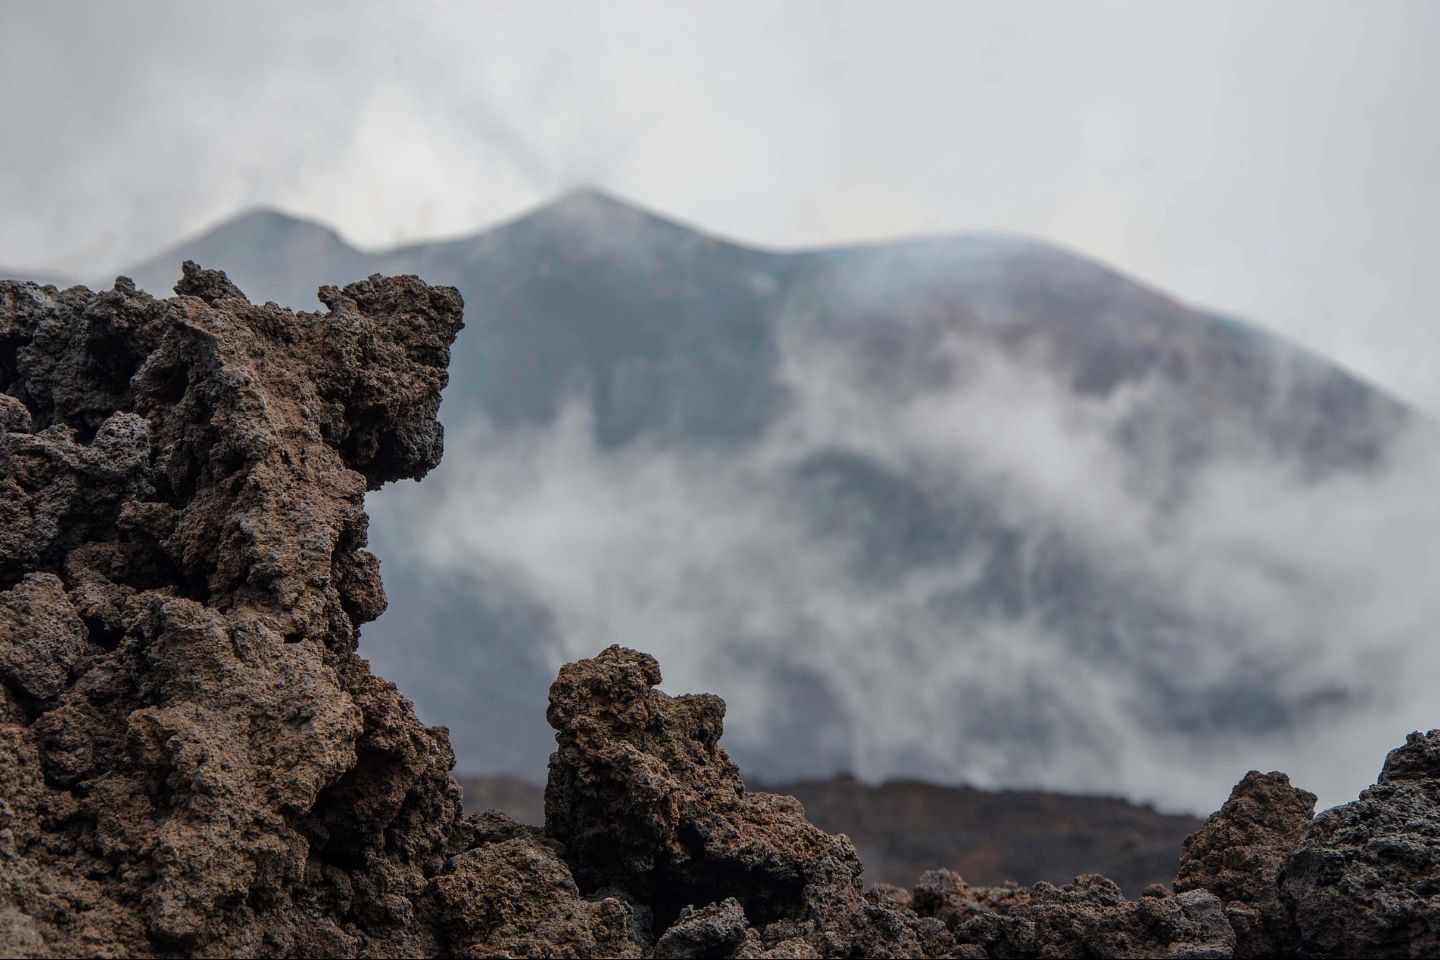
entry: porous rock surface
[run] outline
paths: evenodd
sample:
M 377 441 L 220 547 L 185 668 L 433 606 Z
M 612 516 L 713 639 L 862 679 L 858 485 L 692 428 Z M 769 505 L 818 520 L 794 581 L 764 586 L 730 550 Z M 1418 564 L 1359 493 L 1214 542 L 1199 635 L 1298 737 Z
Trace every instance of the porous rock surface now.
M 1276 954 L 1286 939 L 1290 920 L 1277 886 L 1279 872 L 1300 841 L 1313 818 L 1316 796 L 1291 785 L 1286 774 L 1251 771 L 1237 785 L 1222 808 L 1185 841 L 1175 885 L 1176 892 L 1208 890 L 1220 898 L 1237 938 L 1236 957 L 1264 957 Z
M 408 704 L 355 654 L 358 627 L 385 609 L 377 562 L 366 550 L 365 492 L 390 479 L 421 476 L 440 460 L 442 434 L 435 418 L 463 308 L 457 292 L 406 278 L 379 278 L 319 292 L 329 312 L 299 314 L 249 303 L 222 274 L 187 264 L 173 300 L 155 300 L 122 278 L 107 292 L 0 283 L 0 384 L 6 428 L 0 446 L 0 816 L 0 916 L 8 917 L 5 947 L 23 955 L 421 955 L 442 950 L 431 880 L 465 841 L 445 732 L 419 725 Z
M 1338 956 L 1419 958 L 1440 956 L 1440 730 L 1410 734 L 1405 745 L 1389 753 L 1376 784 L 1366 789 L 1356 801 L 1322 812 L 1308 828 L 1297 849 L 1287 861 L 1280 878 L 1280 897 L 1295 919 L 1296 955 L 1308 957 Z
M 654 658 L 616 646 L 561 670 L 547 712 L 556 732 L 543 831 L 492 813 L 462 817 L 446 731 L 420 725 L 409 703 L 355 654 L 358 628 L 385 609 L 377 562 L 366 547 L 365 491 L 432 469 L 442 453 L 437 413 L 450 346 L 462 324 L 459 294 L 404 276 L 320 289 L 324 314 L 253 305 L 222 274 L 187 263 L 173 299 L 155 300 L 122 278 L 107 293 L 0 282 L 0 850 L 0 953 L 7 956 L 1026 957 L 1431 956 L 1440 950 L 1440 731 L 1413 735 L 1360 800 L 1310 819 L 1314 799 L 1277 774 L 1248 774 L 1224 807 L 1186 845 L 1175 890 L 1157 887 L 1131 902 L 1105 877 L 1081 876 L 1073 884 L 974 888 L 949 870 L 928 872 L 913 889 L 865 887 L 852 843 L 814 828 L 792 798 L 749 791 L 720 746 L 725 704 L 715 696 L 666 696 Z

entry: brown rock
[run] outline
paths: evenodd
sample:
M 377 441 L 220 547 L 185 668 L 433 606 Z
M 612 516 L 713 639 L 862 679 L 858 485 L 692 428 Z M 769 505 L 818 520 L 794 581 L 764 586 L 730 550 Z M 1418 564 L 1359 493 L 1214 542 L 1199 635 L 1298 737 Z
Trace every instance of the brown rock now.
M 915 912 L 921 916 L 938 918 L 952 931 L 981 912 L 987 912 L 972 887 L 957 874 L 947 869 L 925 871 L 914 886 L 911 901 Z
M 859 862 L 847 837 L 827 835 L 808 823 L 799 804 L 791 798 L 746 791 L 737 769 L 718 743 L 723 728 L 724 702 L 711 695 L 671 697 L 652 688 L 662 680 L 657 663 L 648 655 L 613 645 L 594 658 L 565 666 L 551 689 L 548 719 L 557 732 L 558 749 L 552 757 L 546 793 L 546 833 L 562 842 L 581 891 L 623 888 L 654 910 L 657 931 L 666 931 L 683 917 L 710 916 L 682 912 L 732 899 L 767 949 L 798 938 L 825 956 L 933 956 L 954 948 L 942 924 L 922 919 L 881 896 L 862 897 Z M 686 932 L 680 942 L 696 941 Z
M 1293 787 L 1284 773 L 1250 771 L 1235 787 L 1226 803 L 1194 834 L 1185 841 L 1175 885 L 1175 891 L 1207 890 L 1219 897 L 1237 934 L 1236 957 L 1274 956 L 1291 939 L 1289 915 L 1279 897 L 1276 879 L 1283 864 L 1295 849 L 1310 824 L 1316 800 L 1315 794 Z
M 65 594 L 63 582 L 54 574 L 26 574 L 20 582 L 0 596 L 0 675 L 14 696 L 25 700 L 49 703 L 69 685 L 72 672 L 91 649 L 85 627 Z
M 0 757 L 0 902 L 14 948 L 52 955 L 280 955 L 433 954 L 440 950 L 429 883 L 464 839 L 445 735 L 419 725 L 407 703 L 353 654 L 358 625 L 384 609 L 376 564 L 365 551 L 364 491 L 389 478 L 423 475 L 441 455 L 437 412 L 449 346 L 460 326 L 459 295 L 409 278 L 373 279 L 331 293 L 329 314 L 301 314 L 249 304 L 222 274 L 187 265 L 175 300 L 154 300 L 122 278 L 109 293 L 0 282 L 0 421 Z
M 966 922 L 956 933 L 960 942 L 981 945 L 992 958 L 1060 957 L 1171 958 L 1222 958 L 1232 956 L 1235 938 L 1216 896 L 1198 889 L 1171 897 L 1144 897 L 1137 901 L 1126 900 L 1117 885 L 1103 877 L 1086 875 L 1063 887 L 1042 883 L 1032 887 L 1029 900 L 1002 913 L 983 913 Z
M 433 881 L 442 910 L 442 920 L 454 957 L 644 957 L 646 942 L 632 907 L 612 897 L 595 902 L 583 900 L 567 867 L 551 847 L 534 837 L 516 837 L 461 853 L 453 859 L 451 868 Z
M 546 833 L 562 842 L 582 890 L 617 885 L 634 891 L 657 908 L 658 919 L 667 926 L 686 905 L 703 905 L 734 896 L 754 923 L 804 915 L 807 893 L 829 895 L 834 888 L 860 896 L 860 865 L 847 838 L 826 835 L 806 822 L 800 805 L 790 798 L 747 792 L 734 765 L 718 743 L 723 728 L 724 702 L 712 695 L 669 696 L 652 688 L 662 679 L 655 659 L 614 645 L 594 658 L 565 666 L 551 689 L 548 719 L 558 732 L 546 793 Z
M 686 906 L 676 920 L 656 942 L 652 956 L 660 960 L 697 960 L 702 958 L 735 956 L 747 942 L 747 934 L 753 935 L 742 907 L 733 897 L 698 909 Z

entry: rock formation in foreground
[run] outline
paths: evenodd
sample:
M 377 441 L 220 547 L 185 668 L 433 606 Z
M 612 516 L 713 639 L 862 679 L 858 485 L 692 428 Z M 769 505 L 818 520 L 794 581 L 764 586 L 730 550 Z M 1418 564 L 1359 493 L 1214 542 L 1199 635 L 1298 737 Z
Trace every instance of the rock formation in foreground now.
M 321 289 L 324 315 L 250 304 L 223 274 L 187 264 L 174 299 L 155 301 L 122 278 L 109 293 L 0 282 L 0 755 L 0 952 L 9 956 L 735 956 L 1428 956 L 1440 951 L 1440 731 L 1410 737 L 1359 801 L 1311 818 L 1313 798 L 1278 774 L 1251 774 L 1185 848 L 1175 889 L 1155 888 L 1133 902 L 1105 877 L 1083 876 L 1068 886 L 974 888 L 950 871 L 927 872 L 912 890 L 865 886 L 852 843 L 813 827 L 793 798 L 748 791 L 720 744 L 725 704 L 714 696 L 666 696 L 653 658 L 618 646 L 561 670 L 546 715 L 557 733 L 542 831 L 493 813 L 462 816 L 446 731 L 420 725 L 409 703 L 355 654 L 358 628 L 385 608 L 376 559 L 366 552 L 365 492 L 393 479 L 423 476 L 442 452 L 436 413 L 462 308 L 457 292 L 401 276 Z

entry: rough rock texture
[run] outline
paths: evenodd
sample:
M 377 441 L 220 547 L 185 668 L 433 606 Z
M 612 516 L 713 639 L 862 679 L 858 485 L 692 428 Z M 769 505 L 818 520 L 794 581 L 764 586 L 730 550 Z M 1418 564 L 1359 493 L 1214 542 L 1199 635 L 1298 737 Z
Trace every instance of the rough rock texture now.
M 1377 783 L 1363 792 L 1358 800 L 1324 811 L 1315 819 L 1281 873 L 1280 895 L 1294 917 L 1298 938 L 1291 951 L 1299 956 L 1440 957 L 1440 729 L 1410 735 L 1405 745 L 1389 753 Z
M 462 817 L 446 732 L 419 724 L 409 703 L 355 654 L 358 628 L 385 608 L 376 559 L 366 552 L 365 492 L 393 479 L 422 476 L 441 456 L 437 411 L 449 346 L 461 324 L 459 295 L 403 276 L 320 290 L 325 315 L 251 305 L 223 274 L 186 264 L 174 300 L 153 300 L 122 278 L 109 293 L 0 282 L 0 810 L 0 952 L 7 956 L 1020 957 L 1225 957 L 1235 954 L 1427 956 L 1440 950 L 1440 731 L 1412 736 L 1360 800 L 1308 820 L 1313 799 L 1277 775 L 1248 775 L 1222 810 L 1188 843 L 1175 894 L 1158 885 L 1133 902 L 1105 877 L 1082 875 L 1072 884 L 974 888 L 949 870 L 928 872 L 912 892 L 888 885 L 865 890 L 853 844 L 812 826 L 793 798 L 748 791 L 720 744 L 725 706 L 716 696 L 666 696 L 654 658 L 618 646 L 562 669 L 547 714 L 556 731 L 543 832 L 494 812 Z
M 1237 784 L 1226 803 L 1184 844 L 1180 869 L 1175 881 L 1175 891 L 1209 890 L 1224 902 L 1226 915 L 1236 932 L 1236 957 L 1262 957 L 1276 954 L 1289 937 L 1290 918 L 1277 890 L 1277 875 L 1300 841 L 1313 818 L 1316 796 L 1292 786 L 1284 773 L 1251 771 Z
M 558 749 L 552 757 L 546 793 L 546 833 L 563 843 L 581 890 L 626 889 L 652 908 L 658 930 L 677 922 L 694 928 L 699 922 L 684 909 L 729 899 L 757 929 L 757 939 L 767 946 L 803 939 L 824 955 L 874 955 L 927 956 L 950 945 L 942 927 L 862 896 L 861 866 L 848 838 L 823 833 L 806 821 L 802 807 L 791 797 L 747 792 L 738 771 L 718 743 L 723 727 L 724 701 L 712 695 L 669 696 L 654 689 L 662 677 L 657 662 L 648 655 L 613 645 L 595 658 L 566 665 L 551 690 L 547 717 L 557 732 Z M 662 941 L 677 951 L 706 938 L 697 933 Z
M 733 763 L 719 745 L 725 705 L 714 695 L 669 696 L 652 688 L 662 679 L 657 662 L 647 654 L 612 646 L 595 658 L 564 666 L 551 690 L 548 719 L 558 732 L 546 794 L 546 832 L 566 845 L 579 883 L 592 890 L 612 884 L 643 893 L 648 902 L 670 901 L 670 919 L 688 904 L 706 904 L 730 894 L 756 919 L 770 920 L 793 915 L 808 891 L 832 887 L 859 896 L 861 868 L 849 839 L 825 834 L 807 822 L 793 798 L 747 792 Z
M 741 904 L 732 897 L 699 909 L 692 906 L 685 907 L 677 919 L 656 942 L 653 957 L 669 960 L 733 955 L 745 944 L 750 930 L 747 917 Z
M 630 904 L 611 897 L 594 902 L 583 900 L 567 867 L 554 846 L 529 836 L 516 836 L 467 850 L 454 858 L 449 870 L 435 880 L 445 929 L 454 956 L 575 957 L 644 957 L 647 928 Z
M 911 892 L 896 890 L 892 895 L 921 915 L 935 917 L 953 931 L 969 920 L 984 913 L 1004 913 L 1013 907 L 1029 902 L 1030 890 L 1012 884 L 1000 887 L 973 887 L 959 875 L 947 868 L 923 872 Z
M 17 952 L 63 955 L 413 955 L 439 952 L 430 881 L 464 839 L 446 734 L 419 724 L 408 703 L 355 656 L 357 627 L 385 609 L 377 562 L 366 550 L 365 492 L 387 480 L 424 475 L 442 454 L 437 412 L 450 346 L 462 323 L 459 294 L 403 277 L 321 290 L 328 314 L 300 314 L 248 303 L 223 274 L 187 264 L 173 300 L 154 300 L 122 278 L 107 292 L 0 283 L 0 489 L 0 809 L 0 915 L 9 918 L 3 942 Z
M 1199 958 L 1231 957 L 1236 940 L 1217 897 L 1203 890 L 1173 896 L 1144 897 L 1136 901 L 1126 900 L 1117 885 L 1102 876 L 1084 875 L 1062 888 L 1043 883 L 1033 886 L 1027 900 L 1001 913 L 984 913 L 964 923 L 956 933 L 961 940 L 982 945 L 990 956 L 1028 958 L 1036 957 Z

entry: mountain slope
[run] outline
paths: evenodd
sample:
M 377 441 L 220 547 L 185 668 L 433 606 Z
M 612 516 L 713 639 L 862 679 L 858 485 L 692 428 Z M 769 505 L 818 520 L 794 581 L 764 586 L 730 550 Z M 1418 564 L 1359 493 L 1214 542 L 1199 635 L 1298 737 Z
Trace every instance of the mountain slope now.
M 1100 873 L 1115 881 L 1128 895 L 1139 896 L 1149 885 L 1174 881 L 1179 850 L 1186 837 L 1201 827 L 1203 822 L 1190 816 L 1168 815 L 1112 797 L 1080 797 L 1039 793 L 987 791 L 909 781 L 892 781 L 872 786 L 843 775 L 831 779 L 781 783 L 746 781 L 751 789 L 793 796 L 803 804 L 807 817 L 822 829 L 850 836 L 864 862 L 866 882 L 909 887 L 924 871 L 941 867 L 952 870 L 974 885 L 999 886 L 1007 882 L 1067 884 L 1083 873 Z M 475 813 L 498 809 L 523 824 L 543 824 L 544 785 L 504 776 L 462 779 L 465 809 Z
M 233 263 L 236 282 L 258 299 L 299 307 L 313 303 L 315 287 L 371 272 L 412 273 L 457 286 L 468 296 L 477 331 L 463 342 L 458 390 L 504 423 L 549 422 L 569 390 L 587 390 L 595 406 L 599 436 L 609 444 L 652 430 L 692 442 L 697 435 L 754 433 L 766 423 L 778 320 L 851 341 L 876 359 L 912 365 L 879 373 L 894 380 L 920 375 L 938 337 L 958 333 L 997 339 L 1007 350 L 1043 349 L 1083 395 L 1105 394 L 1156 374 L 1189 393 L 1191 404 L 1224 405 L 1223 415 L 1289 452 L 1346 464 L 1375 457 L 1392 423 L 1407 419 L 1399 404 L 1305 351 L 1242 323 L 1194 311 L 1083 258 L 1031 241 L 1002 237 L 966 236 L 786 254 L 760 252 L 714 239 L 593 190 L 581 190 L 493 230 L 471 237 L 370 254 L 353 249 L 330 228 L 270 210 L 253 210 L 126 271 L 142 289 L 165 293 L 182 259 Z M 733 401 L 757 390 L 766 396 L 737 411 Z
M 598 435 L 605 444 L 619 443 L 648 428 L 680 438 L 752 434 L 762 428 L 775 400 L 768 376 L 770 319 L 764 294 L 775 266 L 770 257 L 714 240 L 591 191 L 581 191 L 477 238 L 403 249 L 380 259 L 382 271 L 453 277 L 469 298 L 471 315 L 484 333 L 467 341 L 459 362 L 469 375 L 456 385 L 502 424 L 549 422 L 569 390 L 589 391 L 593 397 Z

